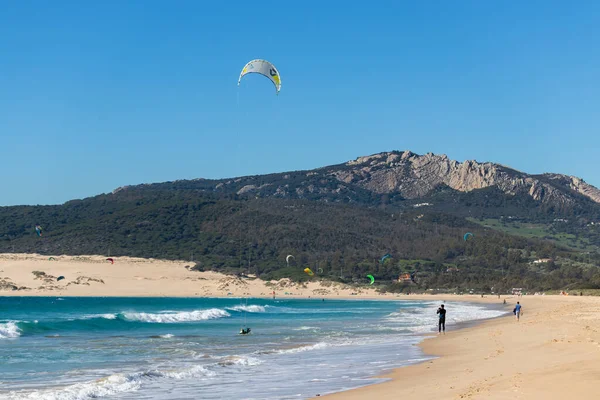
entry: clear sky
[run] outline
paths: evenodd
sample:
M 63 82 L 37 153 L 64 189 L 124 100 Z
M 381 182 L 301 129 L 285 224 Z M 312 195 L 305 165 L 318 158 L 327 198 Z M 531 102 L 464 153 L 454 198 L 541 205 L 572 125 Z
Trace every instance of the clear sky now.
M 600 2 L 596 1 L 358 1 L 196 1 L 168 0 L 38 1 L 22 0 L 1 3 L 0 25 L 0 205 L 27 204 L 54 204 L 111 191 L 123 185 L 195 178 L 219 178 L 314 168 L 339 163 L 364 155 L 393 150 L 444 153 L 457 160 L 495 161 L 529 173 L 556 172 L 578 176 L 600 187 Z M 273 61 L 282 75 L 282 90 L 278 97 L 270 81 L 257 75 L 246 76 L 239 89 L 236 81 L 243 65 L 254 57 Z

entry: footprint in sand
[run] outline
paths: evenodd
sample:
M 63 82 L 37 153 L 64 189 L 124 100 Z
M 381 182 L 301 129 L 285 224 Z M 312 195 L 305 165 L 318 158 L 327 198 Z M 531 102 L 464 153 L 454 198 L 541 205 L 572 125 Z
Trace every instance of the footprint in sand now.
M 514 391 L 520 391 L 521 386 L 522 382 L 521 373 L 517 373 L 513 376 L 512 381 L 512 386 Z

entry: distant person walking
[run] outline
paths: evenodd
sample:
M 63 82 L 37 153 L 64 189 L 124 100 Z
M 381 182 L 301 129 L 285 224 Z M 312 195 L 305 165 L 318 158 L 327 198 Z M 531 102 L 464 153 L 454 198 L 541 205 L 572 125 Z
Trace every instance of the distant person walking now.
M 520 320 L 521 309 L 522 307 L 518 301 L 513 311 L 515 315 L 517 321 Z
M 446 309 L 445 309 L 443 304 L 438 308 L 437 313 L 439 317 L 438 329 L 440 334 L 443 331 L 445 335 L 445 325 Z

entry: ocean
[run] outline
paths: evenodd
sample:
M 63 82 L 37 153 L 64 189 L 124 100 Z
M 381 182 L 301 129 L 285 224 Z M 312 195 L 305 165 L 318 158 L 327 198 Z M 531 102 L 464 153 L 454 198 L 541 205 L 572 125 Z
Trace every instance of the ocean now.
M 393 368 L 420 362 L 428 359 L 415 344 L 437 328 L 437 302 L 408 300 L 386 301 L 362 300 L 199 298 L 112 298 L 0 297 L 0 399 L 82 400 L 100 398 L 121 399 L 303 399 L 380 382 L 374 376 Z M 447 302 L 447 331 L 462 323 L 491 318 L 506 314 L 502 308 L 469 303 Z M 245 326 L 251 327 L 251 335 L 240 335 L 238 331 Z

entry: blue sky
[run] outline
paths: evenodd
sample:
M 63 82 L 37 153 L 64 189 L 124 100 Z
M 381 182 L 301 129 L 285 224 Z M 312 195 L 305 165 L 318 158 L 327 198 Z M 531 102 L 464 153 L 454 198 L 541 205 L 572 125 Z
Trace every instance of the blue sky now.
M 53 204 L 106 192 L 123 185 L 203 177 L 216 178 L 314 168 L 343 162 L 363 155 L 392 150 L 444 153 L 455 159 L 499 162 L 529 173 L 556 172 L 578 176 L 600 187 L 600 114 L 598 110 L 600 87 L 600 2 L 537 1 L 501 3 L 480 1 L 440 2 L 377 1 L 227 2 L 127 0 L 83 1 L 32 1 L 4 2 L 0 16 L 0 205 L 27 204 Z M 278 97 L 268 79 L 254 75 L 246 77 L 239 89 L 236 81 L 243 65 L 254 57 L 273 61 L 282 75 L 282 90 Z

